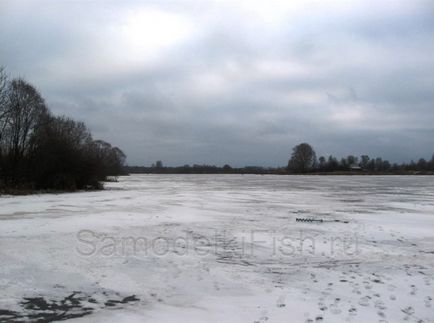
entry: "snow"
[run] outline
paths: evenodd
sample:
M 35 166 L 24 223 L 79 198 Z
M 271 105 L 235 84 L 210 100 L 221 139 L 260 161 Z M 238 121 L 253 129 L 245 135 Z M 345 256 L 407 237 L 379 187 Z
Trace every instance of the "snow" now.
M 135 175 L 119 178 L 119 183 L 107 183 L 105 191 L 23 196 L 0 196 L 0 320 L 16 321 L 43 318 L 51 320 L 68 318 L 73 322 L 363 322 L 434 322 L 434 176 L 316 176 L 230 175 Z M 297 218 L 349 221 L 316 223 L 296 222 Z

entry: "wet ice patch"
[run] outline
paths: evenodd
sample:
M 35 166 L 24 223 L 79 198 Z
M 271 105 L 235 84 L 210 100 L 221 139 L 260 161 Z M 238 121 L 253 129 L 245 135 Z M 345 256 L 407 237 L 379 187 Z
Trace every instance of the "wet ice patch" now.
M 122 296 L 118 293 L 106 291 L 96 292 L 90 294 L 78 291 L 74 291 L 64 297 L 49 297 L 45 296 L 25 297 L 13 309 L 0 309 L 0 322 L 21 322 L 25 321 L 36 322 L 45 322 L 60 321 L 87 316 L 101 309 L 108 308 L 122 308 L 122 306 L 131 303 L 135 303 L 141 300 L 136 295 Z

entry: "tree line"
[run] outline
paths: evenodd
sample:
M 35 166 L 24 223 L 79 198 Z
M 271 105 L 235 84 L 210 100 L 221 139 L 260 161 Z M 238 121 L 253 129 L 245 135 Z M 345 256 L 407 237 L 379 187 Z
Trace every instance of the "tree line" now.
M 124 170 L 128 173 L 145 173 L 168 174 L 273 174 L 277 175 L 292 174 L 434 174 L 434 154 L 431 160 L 420 159 L 416 162 L 404 163 L 400 164 L 392 163 L 380 157 L 371 158 L 367 155 L 356 156 L 350 155 L 339 159 L 331 155 L 327 157 L 321 156 L 317 158 L 316 153 L 312 146 L 307 143 L 301 143 L 293 148 L 290 158 L 286 167 L 269 168 L 257 166 L 231 167 L 228 163 L 222 167 L 211 165 L 197 165 L 199 164 L 170 167 L 165 167 L 160 160 L 148 167 L 144 166 L 126 166 Z
M 307 143 L 302 143 L 294 147 L 287 168 L 288 172 L 293 173 L 319 173 L 342 172 L 387 173 L 403 174 L 416 173 L 427 173 L 434 172 L 434 153 L 431 159 L 428 161 L 421 157 L 417 162 L 403 163 L 402 164 L 392 163 L 379 157 L 371 158 L 367 155 L 362 155 L 359 157 L 351 155 L 339 159 L 331 155 L 327 157 L 321 156 L 317 159 L 315 151 L 311 145 Z
M 74 120 L 65 116 L 56 116 L 51 113 L 39 91 L 32 85 L 21 78 L 10 79 L 6 73 L 4 68 L 0 67 L 0 191 L 44 189 L 69 190 L 84 189 L 96 189 L 102 187 L 101 182 L 112 176 L 122 174 L 126 156 L 119 148 L 113 147 L 108 143 L 101 140 L 94 140 L 89 129 L 84 122 Z

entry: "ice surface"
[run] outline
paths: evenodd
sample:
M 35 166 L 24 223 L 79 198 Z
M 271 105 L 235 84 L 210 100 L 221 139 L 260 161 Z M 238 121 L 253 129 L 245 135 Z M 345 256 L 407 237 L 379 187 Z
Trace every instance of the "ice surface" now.
M 118 183 L 108 183 L 106 191 L 24 196 L 0 196 L 0 321 L 47 320 L 70 320 L 78 322 L 398 322 L 434 322 L 434 177 L 416 176 L 281 176 L 231 175 L 136 175 L 120 178 Z M 296 218 L 323 219 L 323 223 L 296 222 Z

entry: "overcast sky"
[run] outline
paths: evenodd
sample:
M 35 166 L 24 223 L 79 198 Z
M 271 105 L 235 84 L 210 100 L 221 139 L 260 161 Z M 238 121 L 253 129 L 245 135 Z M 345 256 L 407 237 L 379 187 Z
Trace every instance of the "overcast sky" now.
M 369 154 L 400 162 L 422 157 L 430 158 L 434 151 L 434 1 L 240 1 L 32 1 L 0 0 L 0 62 L 12 76 L 23 76 L 39 89 L 53 112 L 85 121 L 95 137 L 119 146 L 127 155 L 129 165 L 148 165 L 160 158 L 167 166 L 198 163 L 272 166 L 285 165 L 292 147 L 301 142 L 311 142 L 319 155 Z

